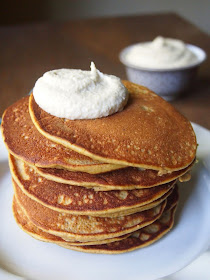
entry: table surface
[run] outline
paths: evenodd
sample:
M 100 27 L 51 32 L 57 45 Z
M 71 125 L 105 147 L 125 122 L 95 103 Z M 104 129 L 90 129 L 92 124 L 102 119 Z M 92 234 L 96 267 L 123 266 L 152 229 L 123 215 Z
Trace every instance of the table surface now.
M 90 62 L 94 61 L 98 69 L 105 73 L 117 75 L 123 79 L 126 79 L 125 70 L 117 57 L 121 49 L 128 45 L 141 41 L 149 41 L 158 35 L 170 37 L 178 38 L 188 43 L 194 44 L 202 48 L 206 51 L 208 56 L 210 56 L 210 40 L 209 36 L 176 14 L 169 13 L 165 14 L 143 15 L 125 17 L 105 18 L 78 20 L 73 20 L 65 22 L 45 22 L 14 26 L 4 26 L 0 27 L 0 52 L 1 56 L 0 63 L 0 115 L 2 115 L 4 109 L 17 100 L 28 93 L 33 87 L 36 80 L 45 72 L 52 69 L 61 68 L 72 68 L 89 69 Z M 193 89 L 172 103 L 174 106 L 190 120 L 210 129 L 210 78 L 209 74 L 210 58 L 207 58 L 206 62 L 202 64 L 199 73 L 198 81 Z

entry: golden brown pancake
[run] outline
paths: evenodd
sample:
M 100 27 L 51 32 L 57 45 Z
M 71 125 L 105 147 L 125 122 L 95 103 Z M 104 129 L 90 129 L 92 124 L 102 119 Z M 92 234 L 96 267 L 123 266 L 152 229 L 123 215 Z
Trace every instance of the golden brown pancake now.
M 92 253 L 115 254 L 123 253 L 135 250 L 135 249 L 142 248 L 151 244 L 158 240 L 170 230 L 173 226 L 174 222 L 174 218 L 176 207 L 175 205 L 171 210 L 164 212 L 160 218 L 151 224 L 135 232 L 125 239 L 107 244 L 100 245 L 86 246 L 73 246 L 65 244 L 60 246 L 74 250 L 83 252 Z
M 100 243 L 95 246 L 89 246 L 92 245 L 96 245 L 97 241 L 93 242 L 84 243 L 80 242 L 72 242 L 66 241 L 59 237 L 45 232 L 35 226 L 28 218 L 24 213 L 14 197 L 13 204 L 13 211 L 16 221 L 20 228 L 28 234 L 37 239 L 43 241 L 48 242 L 55 243 L 66 248 L 85 252 L 98 253 L 102 253 L 113 254 L 126 252 L 131 251 L 135 249 L 144 247 L 149 245 L 159 239 L 172 228 L 175 210 L 175 206 L 173 205 L 169 209 L 165 210 L 160 218 L 148 226 L 141 229 L 131 234 L 131 235 L 115 238 L 119 240 L 111 239 L 98 241 Z M 101 244 L 106 244 L 103 246 L 98 246 Z M 77 247 L 79 246 L 84 246 L 78 249 Z M 124 239 L 124 242 L 121 240 Z
M 66 244 L 76 246 L 88 245 L 92 245 L 105 244 L 121 240 L 127 238 L 130 234 L 125 235 L 118 237 L 99 241 L 85 242 L 72 242 L 66 241 L 60 237 L 53 235 L 43 231 L 35 226 L 28 218 L 24 213 L 24 212 L 18 204 L 14 195 L 13 200 L 13 206 L 12 204 L 14 219 L 15 217 L 16 222 L 21 229 L 28 234 L 37 239 L 41 241 L 55 243 L 59 245 L 64 245 Z
M 130 190 L 135 189 L 148 188 L 156 186 L 170 182 L 182 176 L 192 168 L 194 161 L 187 168 L 162 175 L 158 175 L 158 171 L 147 169 L 142 170 L 138 168 L 133 167 L 129 167 L 125 168 L 100 174 L 90 174 L 82 172 L 73 172 L 66 170 L 62 169 L 48 168 L 36 168 L 36 171 L 42 176 L 50 180 L 58 182 L 67 184 L 83 186 L 87 188 L 93 188 L 98 191 L 121 190 Z
M 47 138 L 68 148 L 97 160 L 109 163 L 126 165 L 148 169 L 175 171 L 185 168 L 190 165 L 195 158 L 196 150 L 197 146 L 195 134 L 189 121 L 167 102 L 149 90 L 144 87 L 125 81 L 124 84 L 127 88 L 130 94 L 129 100 L 124 110 L 107 117 L 90 120 L 69 120 L 52 116 L 40 108 L 36 103 L 31 93 L 29 103 L 29 111 L 33 122 L 39 131 Z
M 151 209 L 147 210 L 127 216 L 123 216 L 115 218 L 104 217 L 98 217 L 73 215 L 65 213 L 61 213 L 50 209 L 36 202 L 25 195 L 13 180 L 13 184 L 15 192 L 15 196 L 18 202 L 24 210 L 25 213 L 32 223 L 44 231 L 70 241 L 77 241 L 84 242 L 95 241 L 118 237 L 133 232 L 152 223 L 160 217 L 166 205 L 166 201 L 162 202 L 161 204 Z
M 167 184 L 147 189 L 124 191 L 116 191 L 102 192 L 78 186 L 73 186 L 52 181 L 50 181 L 40 176 L 33 168 L 22 161 L 10 155 L 9 157 L 9 161 L 11 173 L 14 179 L 18 185 L 27 196 L 41 204 L 54 210 L 71 214 L 98 216 L 120 216 L 142 211 L 155 207 L 168 197 L 171 191 L 175 182 L 171 182 Z
M 64 147 L 47 139 L 40 134 L 32 123 L 28 110 L 28 106 L 29 96 L 27 96 L 10 106 L 4 113 L 2 121 L 2 132 L 6 146 L 10 153 L 27 162 L 40 167 L 49 167 L 64 168 L 75 171 L 80 171 L 93 173 L 99 173 L 121 168 L 122 166 L 104 163 L 93 160 L 70 149 Z

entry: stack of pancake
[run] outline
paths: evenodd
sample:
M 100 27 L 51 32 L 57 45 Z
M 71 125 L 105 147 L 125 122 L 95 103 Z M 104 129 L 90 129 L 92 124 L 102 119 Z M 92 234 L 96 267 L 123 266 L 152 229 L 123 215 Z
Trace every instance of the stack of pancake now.
M 194 163 L 197 145 L 195 135 L 190 123 L 169 104 L 158 96 L 144 87 L 125 81 L 124 83 L 130 94 L 128 102 L 124 110 L 107 117 L 90 120 L 74 120 L 62 119 L 51 115 L 41 109 L 36 103 L 32 94 L 18 101 L 7 109 L 3 116 L 2 131 L 5 143 L 9 152 L 9 162 L 14 188 L 13 211 L 17 224 L 30 235 L 42 241 L 51 242 L 70 249 L 87 252 L 98 253 L 120 253 L 129 251 L 149 245 L 160 238 L 172 228 L 176 206 L 178 201 L 177 178 L 181 181 L 188 180 L 188 173 Z

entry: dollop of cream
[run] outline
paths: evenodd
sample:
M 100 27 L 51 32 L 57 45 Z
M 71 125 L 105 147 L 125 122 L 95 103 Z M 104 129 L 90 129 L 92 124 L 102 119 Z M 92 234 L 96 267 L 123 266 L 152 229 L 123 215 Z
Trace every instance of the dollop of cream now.
M 47 72 L 40 78 L 36 81 L 33 91 L 34 98 L 37 104 L 45 111 L 57 117 L 71 119 L 69 120 L 82 119 L 91 119 L 105 117 L 122 110 L 127 102 L 129 94 L 127 90 L 118 77 L 111 75 L 104 74 L 97 70 L 94 63 L 91 61 L 91 71 L 86 71 L 75 69 L 60 69 Z
M 139 43 L 132 47 L 127 53 L 125 57 L 126 61 L 131 64 L 138 67 L 160 69 L 170 69 L 182 67 L 189 66 L 197 62 L 198 62 L 198 57 L 187 47 L 185 43 L 177 39 L 165 38 L 158 36 L 151 42 Z

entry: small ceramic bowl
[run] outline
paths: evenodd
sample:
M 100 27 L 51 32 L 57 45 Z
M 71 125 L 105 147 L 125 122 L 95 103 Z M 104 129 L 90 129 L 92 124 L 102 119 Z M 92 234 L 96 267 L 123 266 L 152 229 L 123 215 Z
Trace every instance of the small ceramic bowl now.
M 150 89 L 165 99 L 169 101 L 173 100 L 179 96 L 183 92 L 189 89 L 192 85 L 195 80 L 199 66 L 206 58 L 206 53 L 202 49 L 198 47 L 193 45 L 187 44 L 186 45 L 198 58 L 198 62 L 189 66 L 171 69 L 158 69 L 138 67 L 131 64 L 126 60 L 126 54 L 137 44 L 131 45 L 122 50 L 119 55 L 119 59 L 126 69 L 126 73 L 129 80 L 134 83 L 140 84 Z

